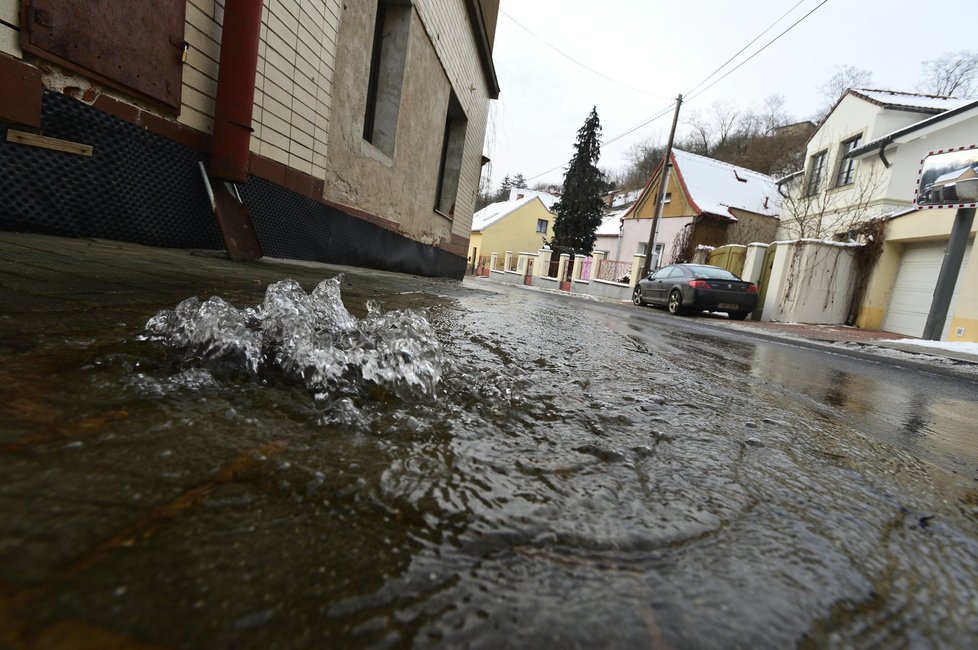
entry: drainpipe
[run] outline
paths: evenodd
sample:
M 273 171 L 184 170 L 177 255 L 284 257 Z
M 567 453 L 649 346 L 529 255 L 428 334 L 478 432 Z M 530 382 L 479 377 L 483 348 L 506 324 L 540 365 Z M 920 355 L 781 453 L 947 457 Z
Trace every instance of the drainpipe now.
M 891 168 L 891 163 L 887 159 L 885 155 L 885 150 L 890 141 L 885 139 L 881 144 L 879 148 L 878 155 L 880 159 L 883 163 L 885 168 Z
M 263 1 L 259 0 L 226 0 L 224 14 L 211 155 L 209 172 L 212 177 L 233 182 L 246 183 L 249 165 L 250 141 L 253 108 Z

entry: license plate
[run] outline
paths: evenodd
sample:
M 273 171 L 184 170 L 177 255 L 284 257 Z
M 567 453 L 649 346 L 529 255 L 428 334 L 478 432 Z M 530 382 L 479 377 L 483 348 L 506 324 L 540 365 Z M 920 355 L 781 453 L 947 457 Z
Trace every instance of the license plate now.
M 719 304 L 718 305 L 718 309 L 732 309 L 736 310 L 741 308 L 741 306 L 737 304 L 725 303 L 721 303 Z

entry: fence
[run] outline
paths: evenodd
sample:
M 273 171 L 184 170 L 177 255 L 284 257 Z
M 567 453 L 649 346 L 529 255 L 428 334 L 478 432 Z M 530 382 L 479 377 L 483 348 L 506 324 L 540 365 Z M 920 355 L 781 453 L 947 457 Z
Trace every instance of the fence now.
M 599 266 L 596 279 L 614 282 L 627 283 L 629 282 L 632 264 L 630 261 L 603 260 Z

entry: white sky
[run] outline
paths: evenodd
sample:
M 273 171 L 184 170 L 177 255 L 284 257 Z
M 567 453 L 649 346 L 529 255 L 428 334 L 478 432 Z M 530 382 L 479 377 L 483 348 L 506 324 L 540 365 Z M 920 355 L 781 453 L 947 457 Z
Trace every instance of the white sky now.
M 605 142 L 660 112 L 680 93 L 685 95 L 725 61 L 791 9 L 787 16 L 708 83 L 753 53 L 823 1 L 817 0 L 604 0 L 502 0 L 493 54 L 502 93 L 490 113 L 485 152 L 492 160 L 493 187 L 507 174 L 524 173 L 531 185 L 542 182 L 560 183 L 577 133 L 593 105 L 597 107 Z M 830 0 L 757 56 L 704 93 L 684 103 L 680 121 L 694 109 L 706 113 L 714 100 L 730 101 L 742 108 L 760 107 L 765 96 L 783 94 L 788 114 L 799 120 L 811 117 L 822 103 L 820 88 L 841 64 L 871 70 L 874 88 L 914 91 L 919 80 L 922 61 L 934 59 L 946 52 L 973 48 L 973 30 L 964 27 L 978 22 L 978 1 Z M 672 113 L 603 148 L 599 167 L 616 171 L 626 165 L 626 152 L 633 143 L 651 138 L 666 142 Z M 589 68 L 622 83 L 614 83 L 577 65 L 549 47 L 541 39 Z M 962 15 L 964 9 L 975 9 L 967 19 L 937 17 Z

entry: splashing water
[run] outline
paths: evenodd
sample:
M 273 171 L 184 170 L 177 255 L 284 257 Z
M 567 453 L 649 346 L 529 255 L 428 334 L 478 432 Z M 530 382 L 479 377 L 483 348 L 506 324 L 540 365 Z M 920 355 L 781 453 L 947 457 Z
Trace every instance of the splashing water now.
M 444 364 L 443 349 L 425 315 L 413 310 L 384 312 L 376 302 L 367 302 L 367 317 L 358 321 L 342 304 L 340 289 L 341 275 L 323 281 L 308 295 L 296 281 L 287 279 L 268 286 L 261 306 L 237 309 L 218 296 L 201 302 L 197 297 L 184 300 L 173 310 L 162 310 L 147 322 L 145 339 L 159 341 L 176 353 L 179 365 L 215 367 L 242 371 L 254 377 L 278 376 L 305 385 L 318 399 L 330 402 L 368 393 L 388 393 L 398 397 L 435 397 Z

